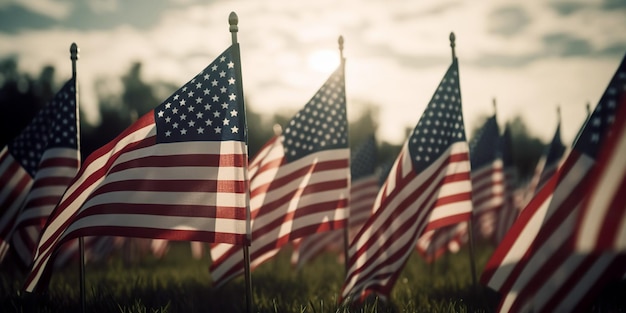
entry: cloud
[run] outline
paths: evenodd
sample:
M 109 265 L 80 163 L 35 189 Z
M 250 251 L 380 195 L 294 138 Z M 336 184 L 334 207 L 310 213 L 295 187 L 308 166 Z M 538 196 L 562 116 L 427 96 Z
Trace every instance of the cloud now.
M 490 33 L 507 37 L 516 35 L 522 32 L 529 25 L 532 20 L 524 8 L 516 5 L 511 5 L 497 8 L 489 14 L 488 19 L 489 19 L 488 30 Z
M 8 7 L 22 7 L 29 11 L 38 15 L 45 16 L 57 20 L 65 19 L 70 13 L 73 7 L 72 1 L 56 0 L 5 0 L 0 2 L 0 11 Z

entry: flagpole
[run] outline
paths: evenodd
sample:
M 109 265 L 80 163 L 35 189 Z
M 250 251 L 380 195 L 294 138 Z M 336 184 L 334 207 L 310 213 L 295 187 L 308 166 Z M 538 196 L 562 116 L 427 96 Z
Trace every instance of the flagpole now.
M 84 237 L 78 237 L 79 243 L 79 251 L 80 257 L 79 272 L 80 284 L 81 312 L 86 312 L 86 306 L 85 283 L 85 256 L 84 241 Z M 70 58 L 72 62 L 72 77 L 74 81 L 74 85 L 75 94 L 79 93 L 78 92 L 77 75 L 76 64 L 79 57 L 79 51 L 78 47 L 76 43 L 72 43 L 70 47 Z M 77 134 L 80 134 L 79 110 L 78 97 L 75 97 L 76 105 L 76 113 L 77 129 Z M 80 152 L 80 140 L 77 140 L 77 148 Z
M 349 211 L 350 199 L 348 199 L 348 207 L 347 214 L 346 223 L 343 229 L 344 249 L 344 264 L 345 276 L 348 272 L 348 263 L 347 261 L 349 257 L 348 255 L 349 247 Z M 344 38 L 340 35 L 338 38 L 339 51 L 340 55 L 340 64 L 343 76 L 344 82 L 345 85 L 345 59 L 343 54 L 344 42 Z M 348 196 L 349 198 L 349 193 L 351 182 L 351 177 L 348 181 Z
M 246 191 L 247 195 L 246 200 L 246 241 L 243 245 L 244 268 L 245 284 L 246 306 L 246 312 L 251 313 L 252 311 L 252 289 L 250 263 L 249 247 L 251 244 L 250 210 L 250 203 L 248 169 L 248 160 L 246 152 L 245 168 L 244 172 L 246 184 Z M 231 12 L 228 19 L 230 25 L 229 29 L 231 33 L 232 44 L 235 51 L 237 81 L 238 91 L 243 92 L 240 54 L 237 37 L 238 27 L 238 17 L 235 12 Z M 245 124 L 247 134 L 247 121 Z M 244 100 L 242 96 L 241 100 L 242 104 Z M 247 135 L 246 136 L 246 148 L 247 146 Z
M 468 222 L 468 229 L 469 251 L 470 263 L 472 278 L 472 289 L 475 290 L 477 285 L 477 278 L 475 262 L 474 242 L 473 229 L 473 223 L 472 221 L 473 217 L 473 213 L 472 213 Z M 456 47 L 455 40 L 456 40 L 454 32 L 451 32 L 449 36 L 451 50 L 452 56 L 452 62 L 458 62 L 457 57 L 455 51 L 455 45 Z M 494 98 L 493 102 L 494 108 L 494 113 L 496 104 L 495 99 Z

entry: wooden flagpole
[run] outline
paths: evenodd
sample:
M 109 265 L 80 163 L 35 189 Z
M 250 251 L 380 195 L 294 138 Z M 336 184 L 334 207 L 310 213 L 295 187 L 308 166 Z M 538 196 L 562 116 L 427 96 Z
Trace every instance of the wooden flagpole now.
M 245 282 L 246 312 L 251 313 L 252 311 L 252 289 L 250 263 L 249 247 L 251 244 L 250 210 L 249 180 L 248 173 L 248 160 L 246 157 L 244 173 L 246 184 L 246 191 L 247 195 L 246 200 L 246 241 L 243 246 L 244 268 Z M 229 29 L 231 33 L 232 44 L 235 51 L 234 56 L 236 60 L 236 71 L 237 79 L 236 83 L 240 93 L 243 93 L 240 53 L 237 37 L 238 27 L 238 17 L 235 12 L 231 12 L 228 20 L 230 25 Z M 246 135 L 247 133 L 247 121 L 244 122 L 246 129 Z M 242 96 L 241 100 L 243 104 L 244 100 Z
M 346 223 L 343 229 L 344 249 L 344 262 L 345 276 L 348 272 L 348 261 L 349 257 L 348 253 L 349 249 L 349 213 L 350 199 L 348 199 L 348 204 L 349 204 L 347 212 L 348 212 L 348 216 L 346 219 Z M 345 58 L 343 54 L 344 40 L 343 36 L 339 36 L 338 41 L 340 57 L 340 64 L 343 75 L 344 83 L 345 84 Z M 351 177 L 348 181 L 348 198 L 350 194 L 351 181 Z M 345 85 L 344 89 L 345 92 Z M 345 93 L 344 96 L 345 99 Z
M 79 242 L 79 246 L 80 262 L 79 266 L 80 290 L 81 312 L 86 312 L 86 304 L 85 281 L 85 258 L 84 237 L 78 237 Z M 70 47 L 70 58 L 72 62 L 72 77 L 74 81 L 75 95 L 78 94 L 77 74 L 76 65 L 77 61 L 79 57 L 79 51 L 78 47 L 76 43 L 72 43 Z M 77 129 L 77 133 L 80 137 L 80 131 L 79 108 L 78 97 L 75 97 L 76 105 L 76 113 Z M 80 141 L 78 138 L 77 143 L 77 148 L 80 152 Z
M 471 271 L 472 279 L 472 289 L 475 290 L 477 285 L 477 278 L 475 262 L 474 242 L 473 229 L 473 221 L 472 223 L 473 215 L 473 211 L 468 221 L 468 228 L 469 254 Z M 455 40 L 456 40 L 454 32 L 451 32 L 449 36 L 450 44 L 452 55 L 452 62 L 458 62 L 458 60 L 455 51 L 455 45 L 456 47 Z M 494 109 L 495 107 L 495 99 L 494 101 Z

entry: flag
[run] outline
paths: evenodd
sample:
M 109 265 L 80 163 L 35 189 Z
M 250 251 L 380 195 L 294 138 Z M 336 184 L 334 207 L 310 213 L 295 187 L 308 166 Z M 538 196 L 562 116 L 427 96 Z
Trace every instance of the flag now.
M 235 44 L 227 49 L 205 69 L 154 109 L 140 118 L 113 140 L 94 152 L 88 157 L 50 217 L 39 242 L 33 266 L 24 286 L 28 292 L 45 287 L 50 274 L 50 261 L 57 247 L 72 238 L 83 236 L 120 236 L 192 241 L 221 242 L 244 244 L 247 236 L 246 185 L 245 169 L 247 161 L 246 128 L 239 65 L 239 47 Z
M 276 254 L 281 247 L 292 240 L 319 232 L 345 227 L 348 203 L 349 163 L 348 130 L 346 114 L 345 87 L 343 66 L 340 66 L 329 78 L 306 105 L 290 120 L 283 133 L 272 138 L 263 146 L 250 164 L 250 201 L 252 236 L 250 251 L 250 268 L 253 269 Z M 214 285 L 221 286 L 232 278 L 243 273 L 244 267 L 241 247 L 223 244 L 218 244 L 211 248 L 212 263 L 210 270 Z
M 495 243 L 499 243 L 505 235 L 519 214 L 520 209 L 520 201 L 516 201 L 519 188 L 516 188 L 517 180 L 517 173 L 513 159 L 512 142 L 512 136 L 510 126 L 506 124 L 504 132 L 501 137 L 501 148 L 503 167 L 503 182 L 504 190 L 502 207 L 497 211 L 493 238 Z
M 2 214 L 0 221 L 0 261 L 11 243 L 25 266 L 30 265 L 39 236 L 48 216 L 59 200 L 77 171 L 80 163 L 80 153 L 78 149 L 78 113 L 75 79 L 72 78 L 64 84 L 51 101 L 37 113 L 29 125 L 0 151 L 0 183 L 3 187 L 0 193 L 0 207 Z
M 427 263 L 430 263 L 442 256 L 447 252 L 455 253 L 459 251 L 461 246 L 468 241 L 468 223 L 464 221 L 456 224 L 426 231 L 420 236 L 417 242 L 417 250 Z
M 566 147 L 561 141 L 560 130 L 561 123 L 559 121 L 554 135 L 549 145 L 537 164 L 534 175 L 528 187 L 527 194 L 531 196 L 544 185 L 547 181 L 557 170 L 560 165 L 565 153 Z
M 626 204 L 624 195 L 626 191 L 626 149 L 626 92 L 622 92 L 620 110 L 603 146 L 598 158 L 598 164 L 591 174 L 589 195 L 580 211 L 576 231 L 575 241 L 577 250 L 584 253 L 597 253 L 605 251 L 626 252 Z
M 503 206 L 505 189 L 501 148 L 499 145 L 500 141 L 500 134 L 495 114 L 488 118 L 470 143 L 470 160 L 472 169 L 471 173 L 472 189 L 472 197 L 474 226 L 478 233 L 485 239 L 493 239 L 495 232 L 496 221 L 498 213 Z
M 349 246 L 348 271 L 341 295 L 343 299 L 362 299 L 372 293 L 376 293 L 383 297 L 387 297 L 422 232 L 466 221 L 472 216 L 469 150 L 465 135 L 459 81 L 458 64 L 455 58 L 439 85 L 418 123 L 405 143 L 377 197 L 373 209 L 373 213 Z
M 377 154 L 375 136 L 369 136 L 355 151 L 351 156 L 350 167 L 351 176 L 350 193 L 350 204 L 348 222 L 348 226 L 349 232 L 357 232 L 371 214 L 371 210 L 379 189 L 379 178 L 376 172 L 377 164 L 376 154 Z M 342 229 L 333 231 L 315 234 L 306 237 L 301 240 L 293 253 L 292 262 L 299 268 L 304 264 L 318 255 L 323 251 L 328 248 L 336 250 L 343 254 L 345 237 Z M 349 233 L 347 240 L 352 240 Z
M 571 244 L 575 231 L 576 221 L 582 202 L 590 192 L 588 175 L 596 163 L 596 156 L 614 117 L 618 105 L 617 96 L 626 89 L 626 57 L 621 63 L 600 101 L 581 131 L 580 135 L 563 164 L 524 209 L 488 262 L 480 281 L 503 296 L 498 307 L 500 312 L 523 312 L 527 311 L 540 312 L 569 312 L 575 309 L 582 310 L 587 307 L 608 280 L 622 277 L 624 273 L 624 255 L 613 253 L 590 254 L 574 253 Z

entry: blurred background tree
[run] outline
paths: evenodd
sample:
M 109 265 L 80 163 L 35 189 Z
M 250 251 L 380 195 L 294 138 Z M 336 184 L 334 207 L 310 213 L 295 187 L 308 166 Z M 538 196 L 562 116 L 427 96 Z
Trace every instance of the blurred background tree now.
M 81 152 L 83 158 L 113 139 L 140 116 L 148 112 L 178 88 L 178 84 L 168 82 L 146 82 L 142 76 L 142 63 L 136 62 L 130 65 L 127 73 L 118 78 L 101 77 L 96 80 L 95 89 L 97 94 L 99 121 L 96 125 L 87 123 L 81 110 Z M 0 145 L 3 146 L 20 132 L 60 87 L 60 82 L 55 81 L 55 69 L 51 66 L 43 67 L 38 78 L 34 78 L 19 71 L 17 58 L 0 59 L 0 135 Z M 519 177 L 524 181 L 530 178 L 545 146 L 541 140 L 533 136 L 520 116 L 515 116 L 509 123 L 513 140 L 513 155 Z M 294 114 L 296 110 L 281 110 L 272 115 L 258 113 L 254 105 L 246 101 L 248 132 L 249 155 L 253 157 L 258 151 L 275 133 L 276 125 L 284 127 Z M 370 103 L 349 103 L 349 106 L 357 105 L 362 109 L 360 115 L 351 119 L 349 126 L 350 147 L 355 148 L 369 136 L 376 133 L 379 126 L 377 105 Z M 400 145 L 387 142 L 378 138 L 378 161 L 380 165 L 388 165 L 395 160 L 401 148 Z M 120 84 L 122 88 L 110 88 L 111 80 Z M 486 115 L 479 120 L 473 125 L 483 125 Z M 473 129 L 468 134 L 471 139 L 478 129 Z M 413 127 L 406 127 L 405 131 L 408 136 Z

